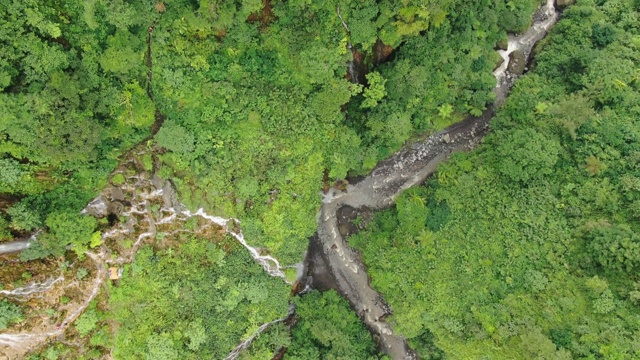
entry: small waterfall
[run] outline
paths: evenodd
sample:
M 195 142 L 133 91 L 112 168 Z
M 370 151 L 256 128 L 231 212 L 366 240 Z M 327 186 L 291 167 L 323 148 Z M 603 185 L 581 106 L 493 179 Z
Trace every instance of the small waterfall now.
M 26 297 L 32 294 L 37 293 L 49 291 L 56 283 L 64 280 L 64 276 L 60 276 L 56 278 L 51 278 L 41 283 L 35 282 L 23 287 L 12 289 L 14 290 L 4 290 L 0 291 L 0 293 L 7 296 L 18 297 Z
M 283 278 L 287 284 L 293 284 L 287 280 L 282 267 L 277 259 L 268 255 L 260 255 L 258 250 L 247 243 L 243 234 L 241 231 L 236 232 L 229 228 L 229 223 L 241 223 L 238 219 L 233 218 L 227 219 L 221 217 L 208 215 L 201 207 L 196 213 L 192 213 L 189 211 L 183 211 L 183 214 L 188 217 L 199 216 L 208 220 L 219 226 L 225 228 L 227 232 L 245 247 L 249 252 L 254 260 L 264 268 L 264 269 L 270 276 Z
M 513 54 L 520 52 L 522 59 L 529 59 L 532 50 L 536 43 L 544 37 L 549 29 L 558 21 L 559 14 L 555 7 L 555 0 L 547 0 L 546 4 L 541 7 L 534 15 L 534 21 L 531 27 L 523 33 L 518 35 L 512 34 L 508 34 L 508 45 L 507 50 L 497 50 L 503 61 L 502 63 L 493 73 L 497 80 L 496 91 L 496 100 L 495 105 L 498 106 L 502 104 L 506 98 L 510 88 L 519 74 L 511 74 L 509 70 Z
M 361 263 L 359 255 L 351 249 L 339 231 L 337 213 L 343 205 L 354 208 L 383 209 L 393 205 L 395 198 L 406 189 L 418 185 L 435 172 L 438 164 L 445 160 L 454 152 L 470 150 L 476 146 L 489 130 L 489 123 L 496 107 L 504 101 L 518 74 L 511 74 L 509 64 L 514 52 L 521 52 L 521 59 L 527 60 L 535 44 L 546 35 L 547 31 L 558 19 L 558 14 L 554 7 L 554 0 L 548 0 L 534 16 L 533 25 L 523 34 L 509 36 L 509 45 L 507 51 L 499 51 L 504 60 L 494 73 L 497 81 L 495 105 L 486 111 L 479 117 L 472 117 L 429 136 L 423 140 L 409 145 L 389 158 L 379 163 L 370 175 L 353 185 L 348 185 L 345 193 L 334 189 L 324 195 L 320 212 L 317 217 L 319 244 L 316 250 L 326 264 L 321 270 L 328 268 L 333 277 L 331 286 L 344 296 L 378 340 L 381 349 L 395 359 L 417 359 L 417 355 L 408 345 L 402 336 L 394 332 L 392 326 L 383 319 L 392 312 L 379 293 L 371 287 L 365 266 Z M 325 273 L 310 273 L 312 285 L 313 277 L 326 278 Z M 310 246 L 309 253 L 314 250 Z

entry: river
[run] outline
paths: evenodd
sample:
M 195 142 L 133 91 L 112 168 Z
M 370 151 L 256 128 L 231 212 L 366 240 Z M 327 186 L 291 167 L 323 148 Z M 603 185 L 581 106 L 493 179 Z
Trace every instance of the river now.
M 310 243 L 302 278 L 303 288 L 336 289 L 345 297 L 367 326 L 378 339 L 381 350 L 395 359 L 418 359 L 417 355 L 383 318 L 392 312 L 380 294 L 371 288 L 366 270 L 357 253 L 349 247 L 339 230 L 338 212 L 345 207 L 379 210 L 392 206 L 396 197 L 403 191 L 422 182 L 435 171 L 438 164 L 445 160 L 454 152 L 473 149 L 489 131 L 489 122 L 496 108 L 505 100 L 518 74 L 513 72 L 514 67 L 512 61 L 528 61 L 534 46 L 557 20 L 559 15 L 554 6 L 554 0 L 547 0 L 534 17 L 533 25 L 523 34 L 509 36 L 508 48 L 499 52 L 504 61 L 494 72 L 497 82 L 496 91 L 496 102 L 479 117 L 471 117 L 432 135 L 421 141 L 408 145 L 390 158 L 380 162 L 370 175 L 355 184 L 348 185 L 345 191 L 333 189 L 323 197 L 321 207 L 317 217 L 318 228 L 317 234 Z M 282 268 L 276 259 L 262 255 L 254 248 L 247 244 L 242 233 L 234 230 L 237 219 L 224 219 L 206 214 L 202 209 L 194 213 L 182 209 L 170 193 L 174 190 L 165 182 L 158 179 L 141 177 L 132 179 L 135 183 L 129 190 L 138 201 L 128 210 L 128 214 L 140 217 L 138 224 L 145 223 L 149 226 L 145 232 L 135 232 L 138 236 L 133 248 L 137 249 L 143 239 L 154 236 L 156 226 L 196 216 L 208 220 L 210 224 L 222 227 L 242 244 L 270 275 L 285 278 Z M 104 252 L 87 254 L 96 264 L 97 274 L 87 292 L 86 300 L 67 316 L 64 325 L 68 326 L 82 312 L 97 293 L 106 276 L 105 264 L 132 262 L 136 250 L 114 260 Z M 34 333 L 8 333 L 0 335 L 0 345 L 16 346 L 20 343 L 31 346 L 63 333 L 65 327 Z M 87 212 L 99 213 L 106 210 L 113 194 L 104 193 L 88 205 Z M 30 245 L 31 239 L 0 245 L 0 254 L 16 252 L 26 249 Z M 153 198 L 164 203 L 162 217 L 155 220 L 146 207 Z M 57 278 L 46 283 L 33 285 L 22 290 L 29 294 L 38 291 L 45 291 L 62 280 Z M 133 232 L 128 224 L 103 234 L 103 238 L 126 235 Z M 254 336 L 239 346 L 237 353 L 251 342 Z M 284 318 L 264 325 L 259 330 L 265 329 Z M 140 188 L 155 189 L 148 192 L 140 192 Z M 516 59 L 512 54 L 520 54 Z
M 417 359 L 418 356 L 384 319 L 392 311 L 380 294 L 371 287 L 366 269 L 357 253 L 349 247 L 340 232 L 337 213 L 344 206 L 377 210 L 392 206 L 396 197 L 405 190 L 421 183 L 436 170 L 437 165 L 448 158 L 454 152 L 473 149 L 489 131 L 489 121 L 494 113 L 494 109 L 502 104 L 519 74 L 511 71 L 514 67 L 512 61 L 528 61 L 536 43 L 545 36 L 550 27 L 557 21 L 559 15 L 554 5 L 554 0 L 548 0 L 534 15 L 534 23 L 524 34 L 510 35 L 507 50 L 499 50 L 503 62 L 494 72 L 497 81 L 496 90 L 496 102 L 479 117 L 471 117 L 460 123 L 455 124 L 420 141 L 409 145 L 390 158 L 380 162 L 370 175 L 353 185 L 348 185 L 345 191 L 333 189 L 324 196 L 317 220 L 318 224 L 317 236 L 312 240 L 307 255 L 307 277 L 302 279 L 305 288 L 334 288 L 346 298 L 379 342 L 380 349 L 395 359 Z M 521 56 L 517 58 L 512 55 L 517 53 Z

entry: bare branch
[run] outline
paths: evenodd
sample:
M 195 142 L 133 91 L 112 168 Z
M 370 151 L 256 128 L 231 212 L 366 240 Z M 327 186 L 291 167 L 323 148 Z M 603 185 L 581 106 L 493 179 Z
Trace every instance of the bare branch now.
M 337 10 L 337 14 L 341 21 L 348 34 L 350 35 L 350 30 L 347 24 L 344 20 L 340 12 L 340 9 L 338 5 Z

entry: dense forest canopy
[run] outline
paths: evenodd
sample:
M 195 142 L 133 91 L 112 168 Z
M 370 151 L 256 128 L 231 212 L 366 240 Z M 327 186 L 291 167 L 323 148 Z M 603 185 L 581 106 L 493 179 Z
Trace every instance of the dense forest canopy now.
M 174 178 L 187 205 L 245 218 L 245 230 L 251 239 L 291 264 L 298 261 L 315 226 L 318 192 L 326 170 L 325 183 L 367 171 L 418 131 L 442 128 L 467 113 L 478 113 L 491 101 L 494 82 L 491 72 L 498 58 L 492 48 L 506 39 L 506 32 L 525 29 L 539 1 L 525 0 L 502 2 L 417 1 L 413 2 L 386 1 L 342 2 L 270 1 L 132 2 L 123 1 L 49 2 L 21 2 L 4 0 L 1 5 L 7 27 L 3 27 L 1 63 L 2 94 L 2 190 L 10 207 L 2 217 L 4 238 L 51 225 L 47 218 L 65 216 L 70 220 L 100 187 L 120 154 L 150 135 L 151 124 L 167 118 L 154 140 L 164 149 L 162 175 Z M 347 60 L 360 57 L 363 67 L 370 70 L 363 84 L 353 84 L 345 78 Z M 57 254 L 70 241 L 54 235 L 41 238 L 42 248 L 29 257 Z M 390 51 L 395 47 L 394 61 L 376 67 L 382 58 L 375 55 L 378 40 Z
M 637 77 L 640 52 L 638 33 L 637 10 L 631 3 L 582 1 L 567 10 L 536 58 L 534 72 L 521 79 L 492 124 L 493 132 L 476 152 L 461 154 L 439 169 L 436 177 L 422 187 L 409 190 L 397 201 L 397 208 L 379 214 L 368 230 L 353 237 L 352 244 L 362 250 L 375 287 L 379 289 L 394 309 L 393 322 L 397 331 L 406 336 L 425 358 L 439 358 L 439 354 L 423 346 L 431 336 L 447 358 L 500 358 L 589 359 L 593 358 L 630 359 L 639 357 L 640 319 L 640 242 L 638 222 L 640 133 L 639 124 L 640 84 Z
M 108 222 L 81 214 L 82 208 L 106 186 L 118 186 L 126 180 L 109 174 L 134 148 L 146 152 L 141 161 L 146 171 L 171 180 L 186 207 L 241 220 L 242 231 L 250 243 L 289 266 L 299 262 L 315 229 L 321 190 L 347 183 L 344 179 L 365 174 L 413 138 L 442 129 L 470 115 L 479 115 L 494 102 L 494 70 L 501 59 L 495 50 L 507 46 L 507 33 L 523 32 L 530 24 L 540 0 L 331 0 L 155 1 L 101 0 L 0 1 L 0 241 L 26 238 L 37 232 L 36 242 L 19 256 L 24 261 L 57 258 L 68 265 L 91 248 L 99 249 Z M 478 151 L 453 157 L 427 184 L 403 193 L 394 208 L 381 213 L 349 242 L 361 251 L 373 284 L 395 312 L 389 320 L 422 358 L 629 359 L 640 357 L 640 227 L 640 133 L 640 2 L 633 0 L 580 0 L 569 8 L 535 55 L 532 72 L 522 78 L 491 124 L 492 133 Z M 167 248 L 151 241 L 124 270 L 121 282 L 109 286 L 108 296 L 94 301 L 69 332 L 86 342 L 81 351 L 68 344 L 53 344 L 31 358 L 98 358 L 107 352 L 118 358 L 176 359 L 223 358 L 264 323 L 287 316 L 290 302 L 297 304 L 295 321 L 280 321 L 261 334 L 240 358 L 269 358 L 286 348 L 286 359 L 380 358 L 372 338 L 345 300 L 333 291 L 292 296 L 284 282 L 268 276 L 233 239 L 180 236 Z M 33 314 L 24 303 L 1 300 L 0 329 L 24 325 Z M 74 270 L 78 281 L 88 275 Z

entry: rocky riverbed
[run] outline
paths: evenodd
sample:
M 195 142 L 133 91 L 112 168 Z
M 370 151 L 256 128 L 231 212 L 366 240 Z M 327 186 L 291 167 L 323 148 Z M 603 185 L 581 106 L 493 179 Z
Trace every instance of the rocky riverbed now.
M 469 150 L 475 147 L 489 131 L 489 123 L 495 108 L 503 102 L 516 78 L 525 70 L 534 46 L 557 20 L 558 16 L 553 0 L 548 0 L 536 14 L 532 26 L 523 34 L 509 36 L 508 49 L 498 51 L 504 60 L 494 73 L 497 80 L 495 104 L 478 117 L 472 117 L 406 147 L 390 158 L 379 163 L 370 175 L 354 184 L 348 185 L 344 191 L 335 189 L 324 195 L 317 219 L 318 229 L 316 236 L 311 239 L 301 278 L 301 289 L 315 288 L 321 290 L 336 289 L 345 297 L 372 332 L 382 350 L 396 359 L 417 359 L 417 355 L 384 319 L 393 311 L 370 285 L 367 271 L 358 254 L 347 245 L 345 237 L 359 229 L 350 222 L 357 216 L 392 206 L 396 197 L 403 191 L 422 182 L 436 170 L 437 165 L 455 152 Z M 23 354 L 53 337 L 58 336 L 81 314 L 98 292 L 106 278 L 106 265 L 122 265 L 132 261 L 139 246 L 159 232 L 169 234 L 180 230 L 179 224 L 194 216 L 199 218 L 201 229 L 215 227 L 235 238 L 249 251 L 254 259 L 271 275 L 285 279 L 283 268 L 276 259 L 262 254 L 246 242 L 242 233 L 237 230 L 237 219 L 224 219 L 206 214 L 202 209 L 194 213 L 185 210 L 177 200 L 170 182 L 141 171 L 143 165 L 134 162 L 130 164 L 136 171 L 131 175 L 127 175 L 126 163 L 111 176 L 120 172 L 125 179 L 124 184 L 109 186 L 85 209 L 86 213 L 99 217 L 127 218 L 103 233 L 103 246 L 97 251 L 86 254 L 95 265 L 95 276 L 82 284 L 83 299 L 71 308 L 60 327 L 48 326 L 43 329 L 1 334 L 0 339 L 0 354 L 3 346 L 13 351 L 12 355 Z M 25 297 L 66 285 L 67 280 L 56 277 L 43 282 L 30 284 L 23 288 L 7 290 L 2 294 Z M 29 240 L 0 245 L 0 254 L 21 251 L 29 246 Z M 135 239 L 132 244 L 127 244 L 126 239 Z M 244 348 L 245 341 L 237 349 Z M 151 210 L 154 203 L 158 209 Z
M 494 73 L 497 80 L 495 104 L 478 117 L 471 117 L 430 136 L 423 140 L 409 145 L 390 158 L 379 163 L 370 175 L 353 185 L 348 185 L 344 191 L 335 189 L 324 195 L 322 206 L 317 218 L 318 228 L 316 236 L 311 239 L 305 263 L 305 273 L 302 279 L 302 288 L 335 289 L 347 299 L 377 340 L 381 350 L 395 359 L 417 359 L 418 355 L 410 348 L 402 337 L 394 332 L 390 324 L 384 318 L 393 312 L 378 292 L 371 287 L 366 268 L 362 262 L 358 253 L 349 247 L 344 236 L 355 229 L 345 224 L 344 208 L 379 210 L 392 206 L 396 197 L 405 190 L 419 184 L 436 171 L 437 165 L 448 158 L 452 153 L 473 149 L 489 131 L 489 122 L 495 110 L 505 99 L 516 78 L 521 75 L 536 43 L 545 36 L 548 30 L 558 20 L 558 13 L 554 6 L 554 0 L 548 0 L 535 15 L 532 26 L 523 34 L 509 36 L 508 49 L 499 51 L 503 61 Z

